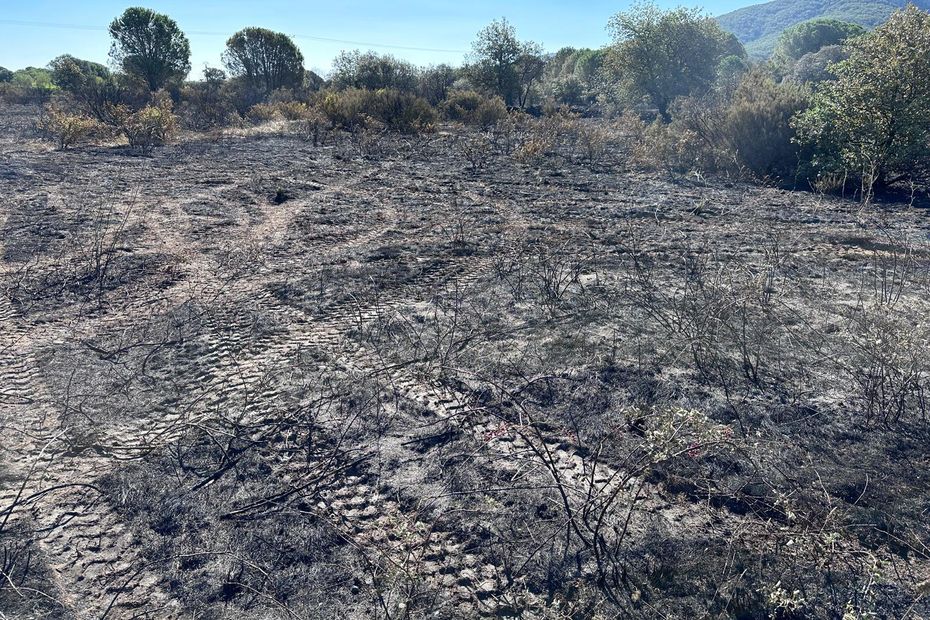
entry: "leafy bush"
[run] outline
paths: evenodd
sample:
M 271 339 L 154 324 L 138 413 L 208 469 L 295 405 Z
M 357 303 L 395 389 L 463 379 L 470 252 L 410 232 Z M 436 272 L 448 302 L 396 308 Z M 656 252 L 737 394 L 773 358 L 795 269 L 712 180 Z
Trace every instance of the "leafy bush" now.
M 797 118 L 796 125 L 801 140 L 814 148 L 814 165 L 820 173 L 848 173 L 860 180 L 864 197 L 869 196 L 874 188 L 881 188 L 899 180 L 924 181 L 930 179 L 930 35 L 930 14 L 910 5 L 904 9 L 895 12 L 889 20 L 868 34 L 854 39 L 847 44 L 848 59 L 833 66 L 838 79 L 823 83 L 815 95 L 811 107 Z
M 596 100 L 599 77 L 606 54 L 606 50 L 578 49 L 568 47 L 559 50 L 548 63 L 543 78 L 542 92 L 550 100 L 556 103 L 576 107 L 591 106 Z
M 717 67 L 721 60 L 729 56 L 746 56 L 743 48 L 733 35 L 722 30 L 716 21 L 697 10 L 681 8 L 670 11 L 663 11 L 653 4 L 636 4 L 631 10 L 619 13 L 612 18 L 609 25 L 614 41 L 606 61 L 606 68 L 616 77 L 622 96 L 631 104 L 645 102 L 654 107 L 665 120 L 669 120 L 672 103 L 678 97 L 701 94 L 711 89 L 717 77 Z
M 50 63 L 52 82 L 62 91 L 67 94 L 84 113 L 104 123 L 113 123 L 111 112 L 114 106 L 128 103 L 133 99 L 132 94 L 120 77 L 111 73 L 105 66 L 68 55 L 61 55 Z
M 41 103 L 48 101 L 56 89 L 49 70 L 35 67 L 28 67 L 14 72 L 8 81 L 0 82 L 0 94 L 5 101 L 24 104 Z
M 320 102 L 320 109 L 334 127 L 338 127 L 351 131 L 370 125 L 373 120 L 382 123 L 389 129 L 404 132 L 414 132 L 427 129 L 436 121 L 436 113 L 425 100 L 410 94 L 388 89 L 373 91 L 358 89 L 348 89 L 343 91 L 325 93 Z
M 173 137 L 176 132 L 177 120 L 172 111 L 172 104 L 170 98 L 162 97 L 153 105 L 147 106 L 136 112 L 131 112 L 126 106 L 119 106 L 115 112 L 115 116 L 118 120 L 118 129 L 128 139 L 130 146 L 137 148 L 144 154 L 149 154 L 154 147 L 166 145 Z
M 508 116 L 508 110 L 503 100 L 498 97 L 488 98 L 474 91 L 459 91 L 450 95 L 446 101 L 441 104 L 440 109 L 441 115 L 445 120 L 458 121 L 468 125 L 473 125 L 485 128 L 491 127 Z
M 792 64 L 806 54 L 814 53 L 827 46 L 843 44 L 846 40 L 865 34 L 865 29 L 859 25 L 834 19 L 824 18 L 818 18 L 797 24 L 785 30 L 780 36 L 776 44 L 773 60 L 777 63 L 787 66 Z
M 849 56 L 841 45 L 830 45 L 822 48 L 815 52 L 804 55 L 796 62 L 787 77 L 796 82 L 804 84 L 816 84 L 837 78 L 833 70 L 834 65 L 844 60 Z
M 65 150 L 85 139 L 95 132 L 100 130 L 101 124 L 92 118 L 81 115 L 71 114 L 54 105 L 46 105 L 43 109 L 43 113 L 38 125 L 41 132 L 56 142 L 59 149 Z
M 456 80 L 458 73 L 456 69 L 446 64 L 435 65 L 437 66 L 426 67 L 420 71 L 418 77 L 417 94 L 426 100 L 432 105 L 437 106 L 447 98 L 452 87 Z
M 389 89 L 382 89 L 370 93 L 368 99 L 368 113 L 392 130 L 408 133 L 429 130 L 436 121 L 437 116 L 435 111 L 426 100 L 411 94 Z
M 418 85 L 418 71 L 412 64 L 389 55 L 381 55 L 371 51 L 363 53 L 355 50 L 341 52 L 333 62 L 333 70 L 331 78 L 333 86 L 338 89 L 353 88 L 371 90 L 390 89 L 414 93 Z
M 323 113 L 330 121 L 333 127 L 353 131 L 363 127 L 367 124 L 370 118 L 366 113 L 367 91 L 359 89 L 348 89 L 338 92 L 326 92 L 320 100 L 320 108 Z
M 198 82 L 188 83 L 181 92 L 181 104 L 179 108 L 179 114 L 183 120 L 185 126 L 198 130 L 205 130 L 230 125 L 237 116 L 235 103 L 228 95 L 226 75 L 222 70 L 214 68 L 207 68 L 204 72 L 205 80 Z
M 737 89 L 725 113 L 722 131 L 727 148 L 740 164 L 758 177 L 769 178 L 789 178 L 797 172 L 799 161 L 799 150 L 790 121 L 793 116 L 805 109 L 809 97 L 803 88 L 790 82 L 776 83 L 772 77 L 761 71 L 752 71 L 746 76 Z

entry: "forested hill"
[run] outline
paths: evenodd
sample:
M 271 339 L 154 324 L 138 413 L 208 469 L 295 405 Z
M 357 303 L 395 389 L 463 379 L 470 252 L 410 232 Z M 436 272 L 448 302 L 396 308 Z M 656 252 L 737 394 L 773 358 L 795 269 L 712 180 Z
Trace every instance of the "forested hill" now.
M 828 17 L 856 23 L 870 28 L 884 21 L 895 9 L 906 5 L 906 0 L 775 0 L 770 2 L 745 7 L 723 15 L 717 18 L 722 27 L 734 33 L 746 47 L 751 56 L 762 57 L 770 55 L 780 32 L 797 23 L 819 17 Z M 925 10 L 930 9 L 930 0 L 914 0 L 914 4 Z

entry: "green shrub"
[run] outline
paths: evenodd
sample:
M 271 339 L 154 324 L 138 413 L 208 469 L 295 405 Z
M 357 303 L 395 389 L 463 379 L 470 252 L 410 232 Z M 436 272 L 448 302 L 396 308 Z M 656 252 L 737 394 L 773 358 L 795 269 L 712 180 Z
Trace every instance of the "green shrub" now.
M 766 71 L 757 68 L 746 73 L 734 88 L 718 90 L 699 97 L 689 97 L 678 100 L 672 109 L 672 121 L 669 131 L 680 135 L 679 139 L 659 140 L 662 145 L 677 143 L 679 149 L 688 154 L 687 159 L 694 168 L 708 171 L 727 170 L 738 173 L 748 173 L 758 178 L 771 179 L 790 179 L 797 175 L 802 151 L 794 141 L 795 134 L 791 126 L 791 117 L 805 109 L 809 98 L 807 88 L 790 81 L 779 83 Z M 658 129 L 653 129 L 654 136 L 658 136 Z
M 380 89 L 370 93 L 368 99 L 368 113 L 373 117 L 386 125 L 388 129 L 408 133 L 413 133 L 430 130 L 435 123 L 437 118 L 436 112 L 427 101 L 417 96 L 391 89 Z
M 333 127 L 353 131 L 364 127 L 370 121 L 370 117 L 366 115 L 367 91 L 360 89 L 348 89 L 338 92 L 326 92 L 320 100 L 320 109 L 329 120 Z
M 429 129 L 436 120 L 436 114 L 432 107 L 423 99 L 410 94 L 388 89 L 373 91 L 358 89 L 348 89 L 343 91 L 325 93 L 320 102 L 320 110 L 330 121 L 333 126 L 352 131 L 368 126 L 374 121 L 382 123 L 390 130 L 410 133 Z
M 128 139 L 130 146 L 137 148 L 144 154 L 150 153 L 153 147 L 166 145 L 175 135 L 177 127 L 177 120 L 172 111 L 171 98 L 163 97 L 153 105 L 147 106 L 136 112 L 132 112 L 124 106 L 118 106 L 115 115 L 118 120 L 118 130 Z
M 882 189 L 898 181 L 924 183 L 930 180 L 930 34 L 930 14 L 910 5 L 890 16 L 889 20 L 871 32 L 847 42 L 844 49 L 849 58 L 831 67 L 837 78 L 819 85 L 810 107 L 794 120 L 800 140 L 813 149 L 813 165 L 820 174 L 847 174 L 860 182 L 863 198 L 868 198 L 874 189 Z
M 798 169 L 800 153 L 790 121 L 797 114 L 807 107 L 809 96 L 804 88 L 791 82 L 776 83 L 772 77 L 760 71 L 752 71 L 745 77 L 736 90 L 723 118 L 722 134 L 729 151 L 740 165 L 758 177 L 787 179 L 795 175 Z
M 474 91 L 459 91 L 450 95 L 446 101 L 441 104 L 440 109 L 441 115 L 445 120 L 458 121 L 468 125 L 473 125 L 485 128 L 491 127 L 508 116 L 508 110 L 503 100 L 499 97 L 488 98 Z
M 28 104 L 41 103 L 47 102 L 57 88 L 51 78 L 51 72 L 46 69 L 30 67 L 13 72 L 8 81 L 1 82 L 0 94 L 5 101 L 12 103 Z

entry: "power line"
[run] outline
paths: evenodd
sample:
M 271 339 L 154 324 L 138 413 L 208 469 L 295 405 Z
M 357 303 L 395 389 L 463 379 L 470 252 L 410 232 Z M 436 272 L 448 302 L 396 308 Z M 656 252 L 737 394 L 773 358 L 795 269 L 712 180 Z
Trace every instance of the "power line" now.
M 467 54 L 466 50 L 459 50 L 410 46 L 349 40 L 300 34 L 291 34 L 291 38 L 309 40 L 321 42 L 338 43 L 357 46 L 412 51 L 455 54 Z M 77 30 L 88 31 L 107 31 L 106 28 L 76 24 L 4 19 L 0 19 L 0 25 Z M 230 34 L 213 31 L 194 31 L 186 31 L 190 35 L 209 36 L 227 36 Z

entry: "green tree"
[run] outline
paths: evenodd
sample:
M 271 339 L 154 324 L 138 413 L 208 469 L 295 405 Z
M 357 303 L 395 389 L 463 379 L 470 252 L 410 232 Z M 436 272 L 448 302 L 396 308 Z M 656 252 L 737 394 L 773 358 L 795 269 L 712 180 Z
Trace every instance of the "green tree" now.
M 123 102 L 125 91 L 118 78 L 111 73 L 104 65 L 90 61 L 79 59 L 67 54 L 55 58 L 49 65 L 52 81 L 57 87 L 71 96 L 83 112 L 102 122 L 113 122 L 112 107 Z
M 663 11 L 653 4 L 636 4 L 628 11 L 619 13 L 610 20 L 609 25 L 614 41 L 608 55 L 607 66 L 628 102 L 634 104 L 644 100 L 656 108 L 664 120 L 668 121 L 670 104 L 678 97 L 699 94 L 711 88 L 717 76 L 717 67 L 722 59 L 729 56 L 745 57 L 745 51 L 733 35 L 722 30 L 715 21 L 696 9 L 679 8 L 671 11 Z
M 427 67 L 421 70 L 418 77 L 418 87 L 417 91 L 420 97 L 424 98 L 433 105 L 437 105 L 447 99 L 450 90 L 458 77 L 458 70 L 447 64 L 440 64 L 433 66 Z
M 334 87 L 342 89 L 349 88 L 358 88 L 371 90 L 384 89 L 393 89 L 406 92 L 414 92 L 417 87 L 417 68 L 410 63 L 386 54 L 382 55 L 371 51 L 363 53 L 357 50 L 341 52 L 334 60 L 331 80 Z
M 849 39 L 865 34 L 865 29 L 856 24 L 828 18 L 818 18 L 797 24 L 785 30 L 780 36 L 776 44 L 773 59 L 778 65 L 789 66 L 807 54 L 814 53 L 827 46 L 842 44 Z
M 262 28 L 248 27 L 234 34 L 227 42 L 227 48 L 222 59 L 231 74 L 244 80 L 249 87 L 259 90 L 267 95 L 280 88 L 296 89 L 302 86 L 305 74 L 302 54 L 291 38 L 284 34 Z
M 480 31 L 472 45 L 471 61 L 467 70 L 468 76 L 477 87 L 490 94 L 500 96 L 510 106 L 525 106 L 528 100 L 535 82 L 539 80 L 545 68 L 541 46 L 532 42 L 521 42 L 517 37 L 515 29 L 505 18 L 491 23 Z
M 175 21 L 165 15 L 157 13 L 149 9 L 135 7 L 128 9 L 110 24 L 109 31 L 113 40 L 110 55 L 125 72 L 139 78 L 146 83 L 150 91 L 157 91 L 172 82 L 184 80 L 190 70 L 190 46 L 188 40 Z
M 10 81 L 14 84 L 20 86 L 27 88 L 48 91 L 54 90 L 56 88 L 52 80 L 52 74 L 48 69 L 33 67 L 25 67 L 27 68 L 15 71 Z
M 3 67 L 0 67 L 0 83 L 10 82 L 13 77 L 13 72 Z
M 806 54 L 795 62 L 787 77 L 796 82 L 804 84 L 815 84 L 834 79 L 833 67 L 848 57 L 842 45 L 828 45 L 815 52 Z
M 846 45 L 848 59 L 833 66 L 837 80 L 824 82 L 816 93 L 812 106 L 794 121 L 801 140 L 815 148 L 814 166 L 821 171 L 846 172 L 861 178 L 864 196 L 901 179 L 927 179 L 930 172 L 930 35 L 930 14 L 910 5 L 897 11 L 884 23 L 868 34 L 851 40 Z
M 596 99 L 599 75 L 606 55 L 606 50 L 580 49 L 568 47 L 560 49 L 548 62 L 543 77 L 543 90 L 546 96 L 558 103 L 575 106 L 579 106 L 593 103 Z

